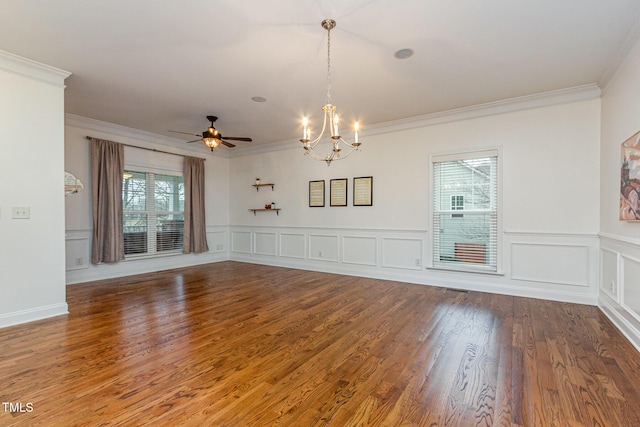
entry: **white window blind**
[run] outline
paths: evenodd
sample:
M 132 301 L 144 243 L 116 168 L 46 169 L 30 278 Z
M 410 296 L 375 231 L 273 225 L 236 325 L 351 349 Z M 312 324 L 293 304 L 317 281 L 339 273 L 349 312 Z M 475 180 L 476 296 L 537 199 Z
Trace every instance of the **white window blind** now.
M 498 222 L 497 183 L 497 154 L 480 153 L 476 156 L 448 156 L 443 159 L 434 158 L 433 165 L 433 266 L 442 268 L 468 270 L 497 271 Z
M 142 255 L 151 255 L 173 251 L 178 251 L 182 249 L 182 245 L 184 225 L 184 182 L 182 176 L 161 174 L 126 170 L 123 176 L 123 223 L 125 256 Z

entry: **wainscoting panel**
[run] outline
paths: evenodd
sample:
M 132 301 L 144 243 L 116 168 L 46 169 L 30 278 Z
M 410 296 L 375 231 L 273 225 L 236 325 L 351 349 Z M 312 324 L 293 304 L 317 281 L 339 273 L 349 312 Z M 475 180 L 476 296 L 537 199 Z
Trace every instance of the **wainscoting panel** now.
M 600 239 L 601 246 L 600 251 L 601 262 L 600 291 L 598 305 L 611 320 L 640 351 L 640 241 L 635 240 L 620 236 L 601 234 Z
M 243 225 L 230 227 L 232 236 L 245 236 L 245 247 L 249 242 L 248 233 L 254 236 L 256 252 L 249 253 L 236 250 L 237 241 L 230 256 L 232 260 L 366 277 L 370 277 L 428 285 L 506 294 L 596 305 L 598 299 L 599 265 L 598 235 L 518 232 L 505 232 L 501 247 L 502 262 L 507 268 L 496 273 L 444 270 L 425 268 L 426 255 L 429 251 L 428 234 L 426 230 L 410 230 L 302 227 L 250 226 Z M 276 256 L 272 255 L 276 245 Z M 264 239 L 264 245 L 257 240 Z
M 231 252 L 248 253 L 252 253 L 252 233 L 249 231 L 232 231 L 231 234 L 232 239 L 231 248 Z
M 209 248 L 210 252 L 218 253 L 226 251 L 228 246 L 227 239 L 228 235 L 226 231 L 221 231 L 211 232 L 207 231 L 207 241 Z
M 339 258 L 338 251 L 338 235 L 332 235 L 310 234 L 309 237 L 309 259 L 323 261 L 338 262 Z
M 541 243 L 511 243 L 511 277 L 516 280 L 559 284 L 563 285 L 589 287 L 589 247 L 585 245 L 577 245 Z
M 413 270 L 420 270 L 423 262 L 423 240 L 414 238 L 392 238 L 388 237 L 382 239 L 382 267 Z
M 229 259 L 228 239 L 229 233 L 229 228 L 225 226 L 208 226 L 207 230 L 208 252 L 197 254 L 183 254 L 179 252 L 165 254 L 156 256 L 128 259 L 117 263 L 94 265 L 90 264 L 92 230 L 66 230 L 66 283 L 71 284 L 146 273 L 163 270 L 222 261 Z M 245 235 L 236 236 L 240 246 L 245 245 L 244 241 Z M 251 242 L 251 233 L 248 233 L 249 242 Z M 78 265 L 82 261 L 82 266 Z
M 304 233 L 280 233 L 280 257 L 291 258 L 305 259 L 306 248 L 305 245 L 306 239 Z
M 90 235 L 89 237 L 90 230 L 81 230 L 83 231 L 69 232 L 67 234 L 65 247 L 66 257 L 66 271 L 70 271 L 88 269 L 90 264 L 90 255 L 91 251 L 90 244 Z
M 255 232 L 254 235 L 255 248 L 254 253 L 261 255 L 266 255 L 275 256 L 277 253 L 277 236 L 275 232 Z
M 353 264 L 373 266 L 377 265 L 376 259 L 377 249 L 377 239 L 374 237 L 348 236 L 343 236 L 342 244 L 343 250 L 343 256 L 342 260 L 344 263 Z
M 640 322 L 640 287 L 638 284 L 640 280 L 640 260 L 622 254 L 621 259 L 622 283 L 622 306 L 627 310 Z
M 619 288 L 618 269 L 619 257 L 617 253 L 611 250 L 602 248 L 600 251 L 600 291 L 605 293 L 612 299 L 619 303 Z

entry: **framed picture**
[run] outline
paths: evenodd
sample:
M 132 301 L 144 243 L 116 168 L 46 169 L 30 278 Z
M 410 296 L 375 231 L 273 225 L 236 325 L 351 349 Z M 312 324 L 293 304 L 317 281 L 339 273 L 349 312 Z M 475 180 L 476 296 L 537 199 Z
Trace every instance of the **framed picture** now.
M 373 178 L 370 176 L 366 177 L 357 177 L 353 179 L 353 206 L 372 206 L 372 184 Z
M 640 131 L 639 131 L 622 143 L 621 148 L 622 162 L 621 167 L 619 219 L 622 221 L 640 221 Z
M 342 179 L 330 179 L 330 206 L 347 206 L 347 177 Z
M 325 207 L 325 180 L 319 180 L 317 181 L 309 181 L 309 207 Z

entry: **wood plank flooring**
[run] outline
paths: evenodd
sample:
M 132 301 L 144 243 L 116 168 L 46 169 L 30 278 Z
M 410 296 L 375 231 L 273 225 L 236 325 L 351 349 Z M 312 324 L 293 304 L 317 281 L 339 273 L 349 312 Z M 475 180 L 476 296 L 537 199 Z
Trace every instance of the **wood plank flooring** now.
M 472 292 L 458 292 L 441 288 L 225 261 L 210 265 L 68 286 L 69 315 L 0 330 L 0 426 L 143 426 L 640 426 L 640 355 L 596 307 Z

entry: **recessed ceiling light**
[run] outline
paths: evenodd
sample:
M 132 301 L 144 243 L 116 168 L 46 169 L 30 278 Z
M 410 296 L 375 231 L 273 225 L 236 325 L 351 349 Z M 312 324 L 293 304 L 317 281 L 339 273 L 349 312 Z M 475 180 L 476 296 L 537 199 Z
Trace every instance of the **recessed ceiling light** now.
M 255 96 L 251 98 L 254 102 L 266 102 L 266 98 L 258 96 Z
M 406 48 L 405 49 L 401 49 L 395 52 L 394 55 L 397 59 L 405 59 L 411 57 L 414 53 L 413 49 Z

